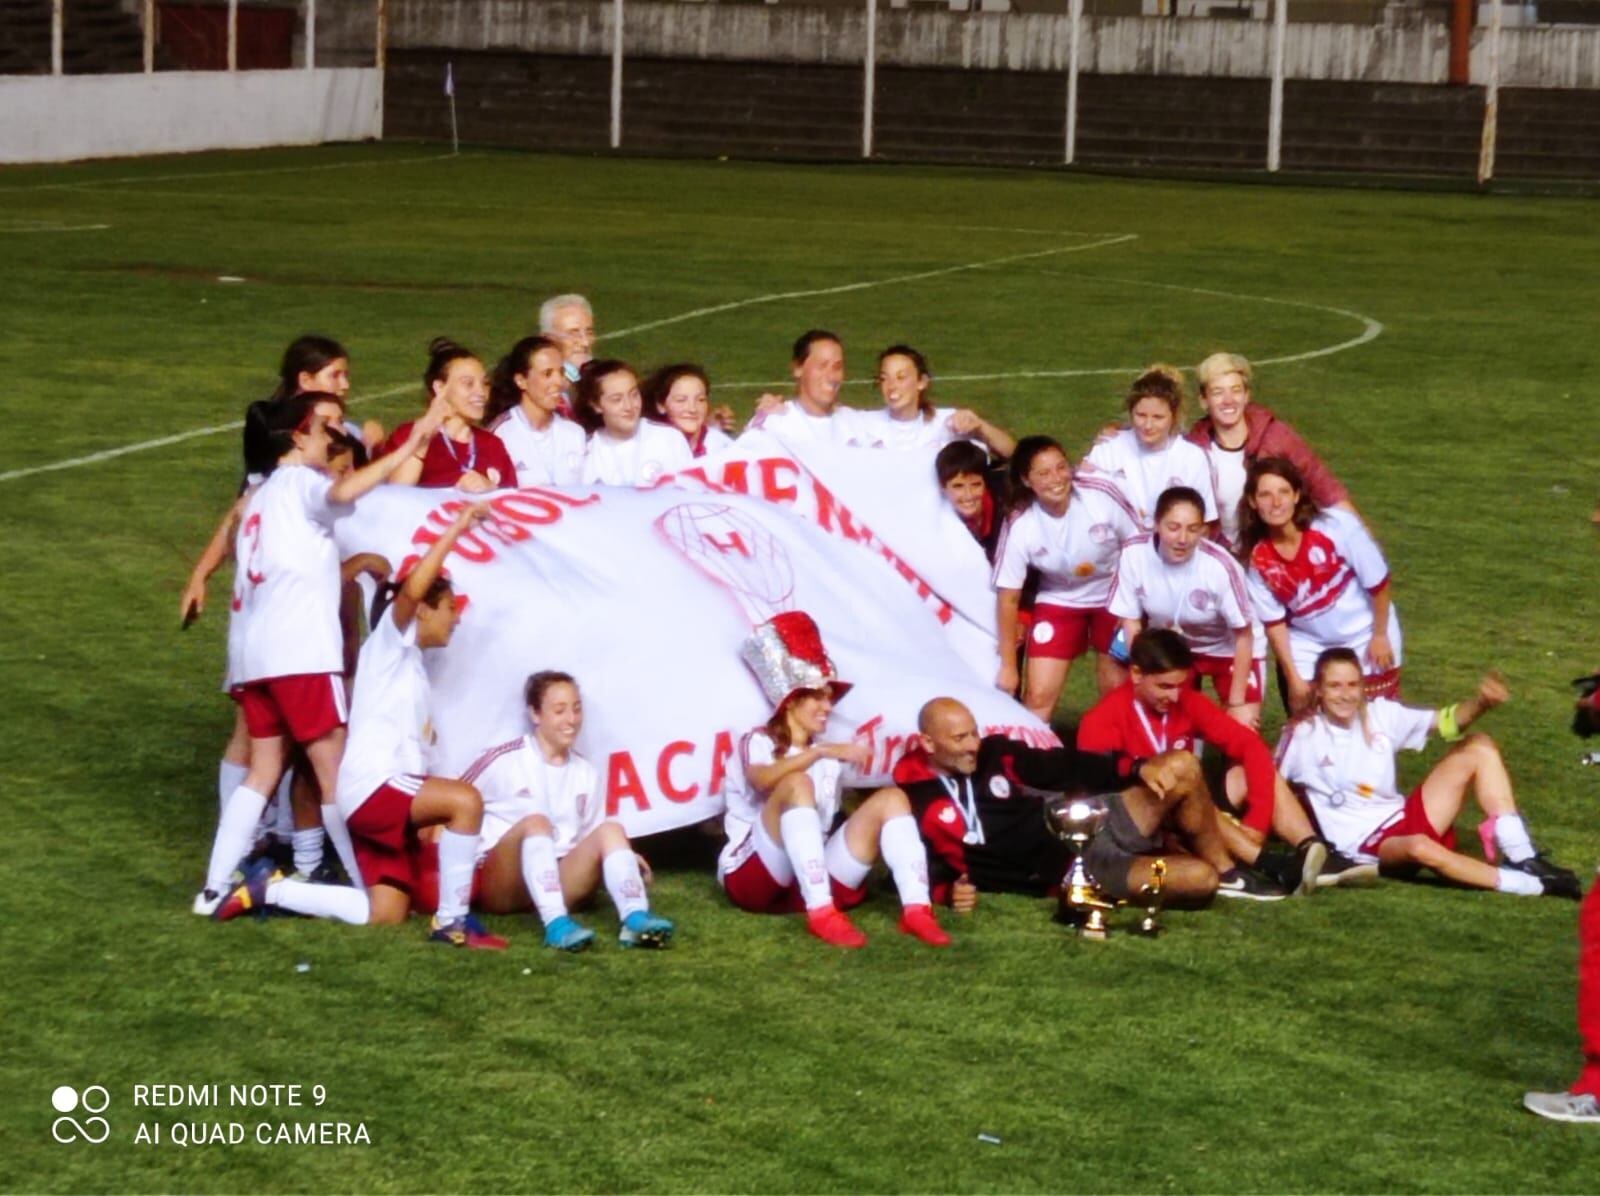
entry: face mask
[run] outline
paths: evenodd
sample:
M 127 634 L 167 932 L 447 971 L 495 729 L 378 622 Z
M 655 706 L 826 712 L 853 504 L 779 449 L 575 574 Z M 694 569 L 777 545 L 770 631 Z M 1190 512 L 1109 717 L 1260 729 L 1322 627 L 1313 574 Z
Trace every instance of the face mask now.
M 579 380 L 580 372 L 579 368 L 570 362 L 563 362 L 562 370 L 569 382 L 575 383 Z

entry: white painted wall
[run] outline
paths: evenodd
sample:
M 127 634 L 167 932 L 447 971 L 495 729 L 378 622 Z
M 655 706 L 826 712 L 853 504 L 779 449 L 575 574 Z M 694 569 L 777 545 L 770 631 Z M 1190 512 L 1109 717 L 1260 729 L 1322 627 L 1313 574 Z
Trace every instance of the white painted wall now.
M 626 54 L 641 57 L 859 64 L 864 52 L 864 6 L 843 8 L 778 5 L 653 3 L 649 0 L 627 0 Z M 444 48 L 512 50 L 551 54 L 597 55 L 609 53 L 611 5 L 584 0 L 390 0 L 390 46 L 401 49 Z M 966 13 L 919 9 L 882 11 L 878 23 L 878 63 L 887 66 L 930 66 L 1033 71 L 1065 71 L 1069 44 L 1069 17 L 1054 13 Z M 1268 74 L 1270 23 L 1266 21 L 1090 16 L 1083 21 L 1082 69 L 1089 73 L 1263 78 Z M 1448 78 L 1449 38 L 1443 23 L 1400 28 L 1338 23 L 1292 22 L 1286 31 L 1286 75 L 1292 79 L 1442 83 Z M 1502 45 L 1502 82 L 1515 86 L 1600 88 L 1600 27 L 1506 29 Z M 1486 76 L 1485 30 L 1475 30 L 1471 79 L 1482 84 Z
M 382 137 L 382 76 L 375 68 L 343 69 L 181 72 L 145 74 L 65 76 L 0 76 L 0 163 L 63 161 L 90 158 L 360 140 Z

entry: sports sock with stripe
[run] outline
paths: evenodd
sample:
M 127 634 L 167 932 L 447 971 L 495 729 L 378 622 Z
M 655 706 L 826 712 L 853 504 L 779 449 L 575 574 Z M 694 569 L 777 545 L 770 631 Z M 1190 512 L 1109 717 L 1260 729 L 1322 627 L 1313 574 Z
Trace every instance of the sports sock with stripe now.
M 568 913 L 561 887 L 558 864 L 553 840 L 549 835 L 530 834 L 523 839 L 519 850 L 522 876 L 541 921 L 547 926 L 556 919 Z
M 782 845 L 791 863 L 805 907 L 810 911 L 832 904 L 832 891 L 824 859 L 823 837 L 819 815 L 813 806 L 796 806 L 784 812 L 778 820 Z
M 618 912 L 619 918 L 625 919 L 634 912 L 649 908 L 644 884 L 637 858 L 629 846 L 613 851 L 606 855 L 601 863 L 605 887 Z

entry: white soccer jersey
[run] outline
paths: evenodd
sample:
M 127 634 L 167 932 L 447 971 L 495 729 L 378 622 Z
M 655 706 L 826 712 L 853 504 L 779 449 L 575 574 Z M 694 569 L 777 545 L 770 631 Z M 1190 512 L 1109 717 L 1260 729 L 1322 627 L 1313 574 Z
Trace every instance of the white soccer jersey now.
M 1244 627 L 1253 629 L 1253 656 L 1264 655 L 1264 637 L 1254 621 L 1244 574 L 1232 557 L 1211 541 L 1201 541 L 1189 559 L 1181 564 L 1170 563 L 1159 554 L 1153 533 L 1143 533 L 1129 540 L 1120 554 L 1108 606 L 1110 614 L 1122 619 L 1144 619 L 1148 628 L 1171 628 L 1182 636 L 1197 656 L 1232 658 L 1235 651 L 1235 633 Z
M 287 465 L 279 467 L 248 499 L 235 540 L 236 567 L 231 619 L 240 623 L 237 636 L 230 622 L 228 678 L 236 685 L 283 676 L 343 672 L 343 642 L 340 627 L 340 557 L 331 533 L 335 521 L 353 508 L 329 501 L 332 478 L 307 465 Z
M 1146 450 L 1132 429 L 1123 429 L 1095 444 L 1076 472 L 1076 484 L 1080 487 L 1109 484 L 1117 489 L 1131 505 L 1143 530 L 1153 529 L 1155 508 L 1161 494 L 1171 487 L 1186 486 L 1196 490 L 1204 500 L 1204 519 L 1209 522 L 1218 518 L 1209 462 L 1203 449 L 1175 434 L 1164 449 Z
M 1205 449 L 1211 467 L 1215 501 L 1217 506 L 1223 542 L 1231 548 L 1239 543 L 1239 507 L 1247 477 L 1244 449 L 1228 450 L 1213 440 Z
M 1250 593 L 1258 616 L 1265 624 L 1287 622 L 1295 668 L 1303 678 L 1311 677 L 1317 656 L 1328 647 L 1348 647 L 1357 652 L 1364 664 L 1374 628 L 1372 595 L 1388 583 L 1389 570 L 1381 551 L 1357 516 L 1332 507 L 1319 513 L 1305 532 L 1294 560 L 1285 560 L 1266 539 L 1256 545 L 1249 560 Z M 1398 668 L 1402 661 L 1402 639 L 1397 613 L 1391 602 L 1387 632 Z
M 617 486 L 651 486 L 664 474 L 692 467 L 694 459 L 685 437 L 675 428 L 640 419 L 634 435 L 626 440 L 617 440 L 602 428 L 590 436 L 582 474 L 583 483 Z
M 957 410 L 953 408 L 935 408 L 931 418 L 923 418 L 920 413 L 910 420 L 899 420 L 892 417 L 887 408 L 860 413 L 861 421 L 868 430 L 869 442 L 886 449 L 905 451 L 917 449 L 936 450 L 957 439 L 964 439 L 950 429 L 949 420 Z
M 828 416 L 815 416 L 807 413 L 796 400 L 785 400 L 778 410 L 757 417 L 750 425 L 789 441 L 871 447 L 878 443 L 873 429 L 865 421 L 861 412 L 842 405 L 836 405 Z
M 774 741 L 763 728 L 746 733 L 740 743 L 738 769 L 730 771 L 725 786 L 726 809 L 724 823 L 727 842 L 719 858 L 718 869 L 719 877 L 743 859 L 741 849 L 760 817 L 767 797 L 750 784 L 745 770 L 750 766 L 774 763 Z M 813 784 L 818 815 L 824 834 L 828 832 L 840 808 L 840 793 L 843 768 L 840 761 L 830 758 L 821 758 L 812 763 L 805 772 Z
M 1056 519 L 1035 502 L 1006 524 L 996 549 L 992 588 L 1022 590 L 1029 566 L 1039 571 L 1038 602 L 1076 609 L 1097 609 L 1106 606 L 1121 545 L 1139 532 L 1131 509 L 1121 496 L 1104 490 L 1073 490 L 1066 513 Z
M 715 425 L 707 425 L 704 430 L 702 445 L 704 455 L 714 455 L 731 446 L 734 442 L 734 438 Z
M 532 815 L 543 815 L 552 825 L 557 858 L 563 857 L 605 820 L 605 801 L 594 766 L 581 756 L 571 752 L 563 765 L 548 762 L 535 736 L 530 733 L 483 753 L 461 778 L 476 787 L 483 797 L 484 813 L 480 842 L 482 851 L 490 850 L 519 820 Z
M 559 415 L 554 415 L 543 430 L 535 429 L 520 404 L 509 409 L 489 428 L 503 442 L 516 469 L 519 485 L 577 485 L 582 481 L 584 461 L 587 449 L 586 434 L 580 425 Z
M 347 741 L 337 777 L 336 799 L 340 810 L 347 818 L 391 778 L 408 774 L 425 775 L 432 736 L 430 717 L 429 684 L 421 650 L 417 645 L 417 624 L 414 619 L 403 632 L 396 626 L 392 604 L 383 614 L 360 651 L 351 705 Z
M 1278 771 L 1292 784 L 1303 786 L 1324 836 L 1338 851 L 1356 857 L 1360 846 L 1372 833 L 1402 813 L 1406 797 L 1397 788 L 1395 754 L 1400 749 L 1419 751 L 1425 747 L 1436 718 L 1435 710 L 1408 707 L 1380 697 L 1366 703 L 1366 734 L 1359 719 L 1349 728 L 1340 727 L 1320 713 L 1287 725 L 1277 748 Z

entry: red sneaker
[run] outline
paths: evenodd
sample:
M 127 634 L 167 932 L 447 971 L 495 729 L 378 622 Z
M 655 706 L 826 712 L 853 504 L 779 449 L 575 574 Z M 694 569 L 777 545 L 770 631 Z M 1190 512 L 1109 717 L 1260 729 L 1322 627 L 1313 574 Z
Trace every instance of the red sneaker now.
M 943 947 L 951 944 L 952 939 L 939 925 L 930 906 L 925 904 L 906 906 L 899 921 L 899 928 L 902 933 L 914 936 L 930 946 Z
M 846 914 L 833 905 L 829 905 L 807 913 L 808 928 L 810 932 L 830 945 L 850 949 L 861 948 L 867 944 L 867 938 L 851 921 Z

